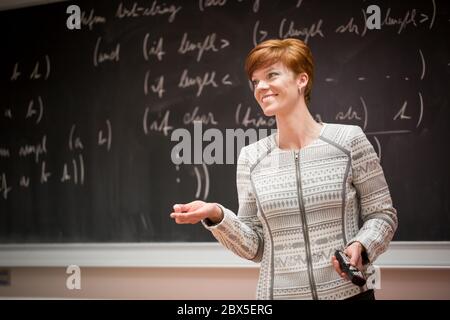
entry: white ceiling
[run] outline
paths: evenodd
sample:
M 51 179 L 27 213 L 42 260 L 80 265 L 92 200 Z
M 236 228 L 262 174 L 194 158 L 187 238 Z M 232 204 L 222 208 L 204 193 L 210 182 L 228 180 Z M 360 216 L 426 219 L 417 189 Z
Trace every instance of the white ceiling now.
M 0 11 L 5 10 L 13 9 L 17 8 L 21 8 L 30 6 L 34 6 L 38 5 L 51 3 L 56 2 L 67 1 L 65 0 L 0 0 Z

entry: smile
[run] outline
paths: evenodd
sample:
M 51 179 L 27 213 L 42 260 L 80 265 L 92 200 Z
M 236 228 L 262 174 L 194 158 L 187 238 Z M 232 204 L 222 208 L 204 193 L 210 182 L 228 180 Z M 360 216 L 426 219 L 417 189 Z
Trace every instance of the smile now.
M 264 102 L 265 100 L 266 99 L 270 97 L 273 97 L 277 95 L 278 94 L 270 94 L 262 96 L 261 101 Z

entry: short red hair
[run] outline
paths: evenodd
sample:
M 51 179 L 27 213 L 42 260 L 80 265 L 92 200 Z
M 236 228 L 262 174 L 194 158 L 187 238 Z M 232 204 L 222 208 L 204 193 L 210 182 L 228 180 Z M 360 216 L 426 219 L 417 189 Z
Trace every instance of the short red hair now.
M 305 72 L 309 78 L 305 91 L 305 101 L 309 103 L 311 94 L 314 72 L 314 66 L 312 54 L 307 45 L 301 40 L 292 38 L 288 38 L 283 40 L 275 39 L 267 40 L 259 44 L 251 50 L 246 59 L 245 64 L 245 69 L 250 80 L 251 80 L 253 73 L 258 69 L 263 68 L 280 61 L 296 75 Z

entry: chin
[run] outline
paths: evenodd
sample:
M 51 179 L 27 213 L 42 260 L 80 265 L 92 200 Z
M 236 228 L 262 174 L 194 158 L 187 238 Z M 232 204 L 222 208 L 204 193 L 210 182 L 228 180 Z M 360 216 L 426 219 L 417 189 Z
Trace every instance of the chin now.
M 263 108 L 262 110 L 265 116 L 270 117 L 275 116 L 276 113 L 275 110 L 269 107 L 270 108 L 265 108 L 265 109 Z
M 263 112 L 265 116 L 270 117 L 275 116 L 275 112 L 272 112 L 268 110 L 264 110 Z

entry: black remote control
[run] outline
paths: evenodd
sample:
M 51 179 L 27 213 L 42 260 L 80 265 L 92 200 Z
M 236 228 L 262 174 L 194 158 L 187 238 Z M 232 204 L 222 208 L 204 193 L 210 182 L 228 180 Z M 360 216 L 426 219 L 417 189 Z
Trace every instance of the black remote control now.
M 355 267 L 351 265 L 350 266 L 350 261 L 347 255 L 343 252 L 339 250 L 335 250 L 335 256 L 339 263 L 342 271 L 347 274 L 347 275 L 353 284 L 360 286 L 364 286 L 366 284 L 366 280 L 364 277 L 363 273 Z

